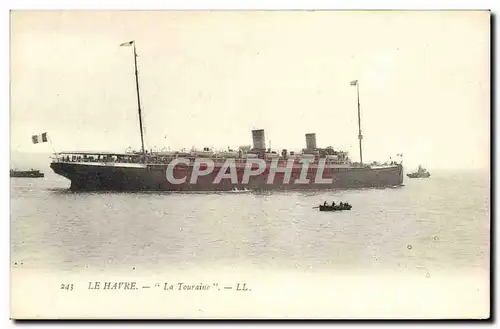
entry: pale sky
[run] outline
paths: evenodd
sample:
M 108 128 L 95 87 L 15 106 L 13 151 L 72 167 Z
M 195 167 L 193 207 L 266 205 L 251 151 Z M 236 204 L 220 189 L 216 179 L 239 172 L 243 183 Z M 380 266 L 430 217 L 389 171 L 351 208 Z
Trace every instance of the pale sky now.
M 31 145 L 31 135 L 47 132 L 56 150 L 101 150 L 124 151 L 127 147 L 140 148 L 132 48 L 118 46 L 123 42 L 136 39 L 142 104 L 147 146 L 178 148 L 205 147 L 225 148 L 251 144 L 251 129 L 265 129 L 267 141 L 271 140 L 273 149 L 299 150 L 305 146 L 305 133 L 316 132 L 318 146 L 332 146 L 349 151 L 353 160 L 358 160 L 356 89 L 350 86 L 350 80 L 360 80 L 360 88 L 364 161 L 385 160 L 403 151 L 406 165 L 415 166 L 420 163 L 430 168 L 489 168 L 490 130 L 490 19 L 489 12 L 379 12 L 314 11 L 208 12 L 46 11 L 42 12 L 13 12 L 11 18 L 11 149 L 22 152 L 47 152 L 52 150 L 48 144 Z

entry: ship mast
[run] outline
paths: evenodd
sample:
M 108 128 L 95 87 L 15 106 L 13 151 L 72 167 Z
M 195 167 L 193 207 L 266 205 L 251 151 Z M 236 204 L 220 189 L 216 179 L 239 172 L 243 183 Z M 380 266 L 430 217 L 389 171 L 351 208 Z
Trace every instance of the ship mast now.
M 357 99 L 358 119 L 358 133 L 359 147 L 360 159 L 360 163 L 363 164 L 362 149 L 362 140 L 363 138 L 361 130 L 361 123 L 360 108 L 359 85 L 359 81 L 357 80 L 355 80 L 351 82 L 351 86 L 356 86 L 357 90 Z
M 144 143 L 143 129 L 142 118 L 141 104 L 140 97 L 139 84 L 138 77 L 137 56 L 135 41 L 136 40 L 134 40 L 121 44 L 121 46 L 133 46 L 134 59 L 135 79 L 136 85 L 137 101 L 138 109 L 139 121 L 141 140 L 141 152 L 143 157 L 143 161 L 146 161 Z
M 138 78 L 137 57 L 135 41 L 133 41 L 134 58 L 135 70 L 135 74 L 136 86 L 137 96 L 138 110 L 139 120 L 141 139 L 141 148 L 144 159 L 145 162 L 145 156 L 144 140 L 143 133 L 142 115 L 141 108 L 140 95 Z M 358 105 L 359 107 L 359 102 Z

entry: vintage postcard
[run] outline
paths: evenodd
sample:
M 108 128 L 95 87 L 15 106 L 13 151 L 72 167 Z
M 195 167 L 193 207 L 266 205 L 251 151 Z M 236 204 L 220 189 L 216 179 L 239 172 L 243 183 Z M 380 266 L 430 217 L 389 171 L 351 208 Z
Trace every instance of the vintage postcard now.
M 10 267 L 11 319 L 486 319 L 490 317 L 490 11 L 72 11 L 11 11 L 10 144 Z

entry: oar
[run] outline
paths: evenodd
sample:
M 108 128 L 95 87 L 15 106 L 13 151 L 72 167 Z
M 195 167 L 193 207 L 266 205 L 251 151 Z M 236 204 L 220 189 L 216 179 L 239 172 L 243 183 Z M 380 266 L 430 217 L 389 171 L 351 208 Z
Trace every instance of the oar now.
M 319 206 L 315 206 L 317 207 L 312 207 L 312 209 L 319 208 L 321 207 Z

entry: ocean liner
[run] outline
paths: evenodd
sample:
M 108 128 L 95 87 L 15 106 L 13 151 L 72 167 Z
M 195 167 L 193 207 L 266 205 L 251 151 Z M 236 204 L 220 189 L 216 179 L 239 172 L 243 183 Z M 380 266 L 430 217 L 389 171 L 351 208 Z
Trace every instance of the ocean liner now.
M 360 163 L 352 162 L 347 152 L 328 147 L 322 148 L 317 147 L 315 133 L 306 134 L 306 147 L 299 152 L 295 152 L 284 149 L 276 151 L 266 147 L 264 129 L 252 130 L 253 145 L 218 152 L 206 147 L 202 150 L 158 152 L 145 151 L 138 75 L 136 46 L 134 40 L 120 45 L 133 47 L 135 75 L 141 144 L 141 151 L 137 152 L 133 151 L 120 153 L 92 152 L 56 152 L 50 165 L 54 172 L 71 180 L 71 190 L 148 191 L 210 191 L 251 190 L 290 190 L 389 187 L 403 185 L 403 171 L 402 160 L 381 164 L 375 163 L 363 164 L 361 124 L 359 96 L 359 82 L 355 80 L 350 83 L 357 88 L 358 132 Z

